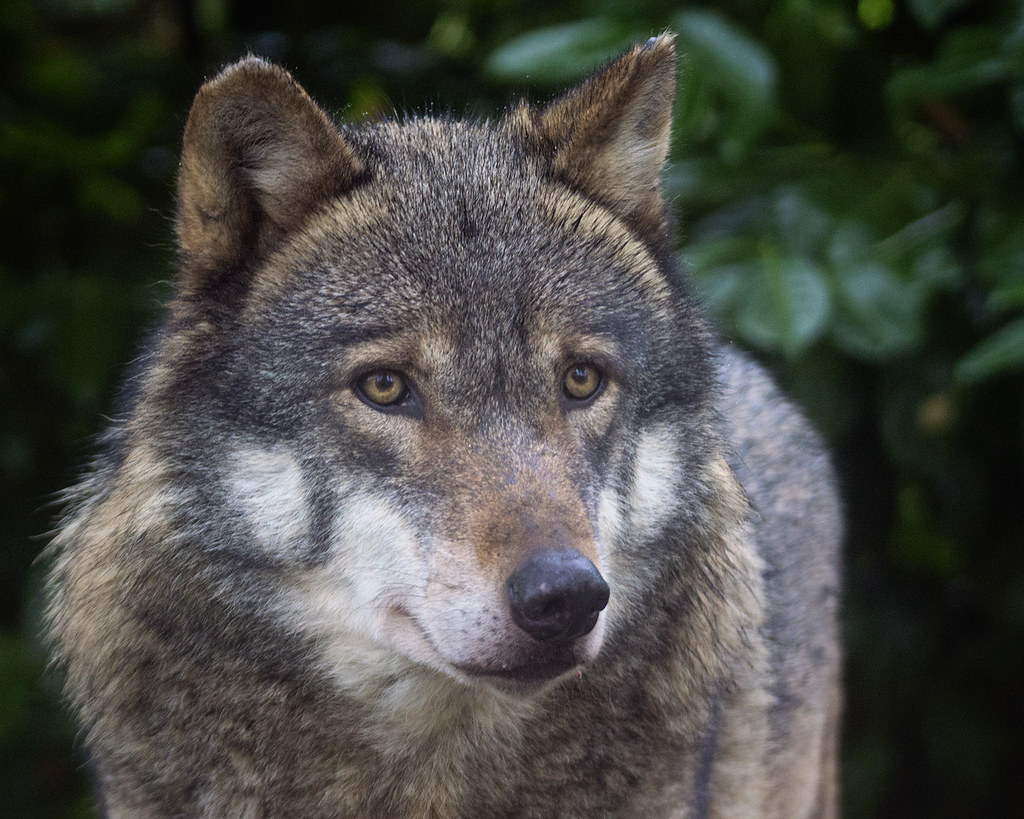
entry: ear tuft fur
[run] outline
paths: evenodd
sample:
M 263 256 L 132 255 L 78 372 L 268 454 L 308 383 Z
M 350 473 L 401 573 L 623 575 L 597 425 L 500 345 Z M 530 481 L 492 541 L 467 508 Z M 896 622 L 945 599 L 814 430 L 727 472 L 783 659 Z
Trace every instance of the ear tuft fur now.
M 185 129 L 178 185 L 177 235 L 183 258 L 182 296 L 188 299 L 204 296 L 224 284 L 228 274 L 245 266 L 246 260 L 266 254 L 285 232 L 293 228 L 318 205 L 354 186 L 365 169 L 332 122 L 285 70 L 254 56 L 231 65 L 201 87 L 194 101 Z
M 550 156 L 554 173 L 618 213 L 651 241 L 662 236 L 666 225 L 659 180 L 669 147 L 677 63 L 673 35 L 663 34 L 635 47 L 577 87 L 540 110 L 527 110 L 527 128 L 530 139 Z

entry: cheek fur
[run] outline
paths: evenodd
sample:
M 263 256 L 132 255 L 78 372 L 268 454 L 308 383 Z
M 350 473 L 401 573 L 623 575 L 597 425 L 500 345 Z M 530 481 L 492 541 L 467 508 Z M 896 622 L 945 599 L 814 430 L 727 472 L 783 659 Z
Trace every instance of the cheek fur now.
M 420 539 L 398 506 L 385 496 L 338 483 L 333 490 L 335 506 L 325 558 L 319 565 L 294 573 L 294 605 L 306 611 L 296 621 L 326 640 L 353 632 L 377 639 L 390 610 L 408 608 L 423 596 L 427 570 L 421 556 Z
M 635 530 L 648 536 L 656 533 L 670 520 L 676 511 L 681 474 L 677 435 L 669 425 L 651 427 L 641 433 L 636 450 L 632 480 L 626 498 L 631 524 Z
M 301 468 L 297 458 L 285 450 L 241 449 L 228 458 L 232 466 L 227 479 L 227 487 L 232 503 L 242 510 L 244 518 L 251 527 L 257 547 L 271 556 L 285 558 L 299 548 L 309 532 L 309 511 Z

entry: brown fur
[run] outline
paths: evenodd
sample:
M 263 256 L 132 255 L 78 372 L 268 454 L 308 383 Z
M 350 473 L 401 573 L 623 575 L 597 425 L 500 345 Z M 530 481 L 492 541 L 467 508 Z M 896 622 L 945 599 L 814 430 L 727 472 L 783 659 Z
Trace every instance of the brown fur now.
M 830 816 L 836 814 L 839 652 L 836 634 L 839 513 L 828 461 L 814 435 L 754 363 L 717 345 L 671 262 L 658 179 L 668 148 L 675 66 L 673 39 L 665 35 L 631 51 L 544 109 L 521 105 L 495 126 L 431 119 L 338 130 L 285 71 L 250 57 L 201 88 L 186 126 L 179 190 L 180 279 L 164 326 L 154 339 L 102 456 L 78 490 L 56 545 L 48 616 L 106 809 L 111 816 L 679 817 Z M 545 549 L 581 555 L 607 581 L 611 596 L 592 629 L 571 637 L 541 638 L 517 624 L 508 585 L 520 566 Z M 399 372 L 410 388 L 394 406 L 375 406 L 358 388 L 365 374 Z M 584 363 L 603 378 L 592 399 L 576 402 L 561 390 L 566 373 Z

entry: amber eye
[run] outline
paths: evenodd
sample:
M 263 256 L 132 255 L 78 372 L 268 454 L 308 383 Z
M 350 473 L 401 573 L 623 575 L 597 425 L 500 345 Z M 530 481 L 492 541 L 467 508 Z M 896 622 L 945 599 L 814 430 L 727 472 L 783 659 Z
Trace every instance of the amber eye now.
M 566 373 L 563 384 L 564 396 L 574 401 L 584 401 L 594 396 L 602 385 L 602 373 L 595 365 L 586 363 L 572 365 Z
M 357 390 L 371 404 L 383 407 L 389 407 L 402 403 L 409 395 L 409 391 L 404 379 L 399 373 L 389 370 L 381 370 L 368 373 L 357 382 Z

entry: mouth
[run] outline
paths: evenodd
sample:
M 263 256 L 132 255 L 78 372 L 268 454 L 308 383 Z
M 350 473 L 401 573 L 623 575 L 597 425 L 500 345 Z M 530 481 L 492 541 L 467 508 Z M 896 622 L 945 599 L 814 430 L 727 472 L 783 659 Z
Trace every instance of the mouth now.
M 533 694 L 556 682 L 582 664 L 568 656 L 552 660 L 547 659 L 516 665 L 502 663 L 495 667 L 484 667 L 473 665 L 456 666 L 457 670 L 472 680 L 486 684 L 505 693 L 517 695 Z
M 505 661 L 493 660 L 485 663 L 465 662 L 454 662 L 444 657 L 410 611 L 403 606 L 393 606 L 388 609 L 386 619 L 392 643 L 410 658 L 460 679 L 467 684 L 480 684 L 512 696 L 528 696 L 538 693 L 583 666 L 587 659 L 574 649 L 574 641 L 545 646 L 543 651 L 524 661 L 522 657 Z

